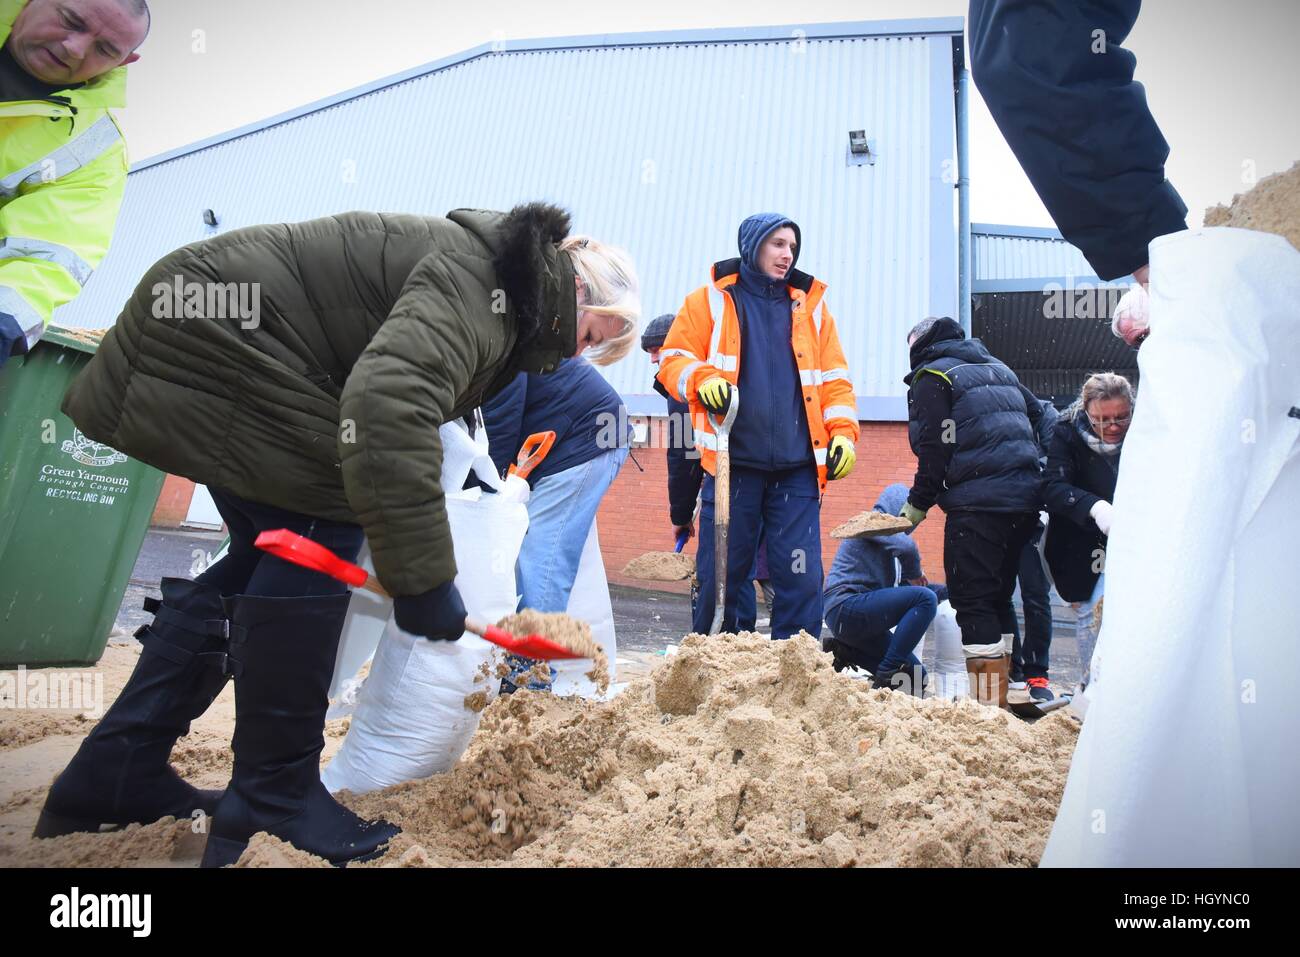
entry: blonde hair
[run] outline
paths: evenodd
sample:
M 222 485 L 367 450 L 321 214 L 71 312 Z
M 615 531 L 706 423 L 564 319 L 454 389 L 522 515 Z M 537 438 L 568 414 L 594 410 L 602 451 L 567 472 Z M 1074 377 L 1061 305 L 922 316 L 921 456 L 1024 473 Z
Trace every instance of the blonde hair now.
M 607 338 L 587 352 L 591 362 L 603 366 L 611 365 L 627 355 L 636 339 L 641 309 L 638 280 L 633 262 L 624 250 L 585 236 L 569 236 L 559 244 L 559 250 L 568 253 L 577 275 L 587 293 L 587 302 L 580 305 L 578 310 L 620 318 L 624 326 L 617 335 Z
M 1081 411 L 1086 412 L 1088 406 L 1093 402 L 1121 398 L 1127 399 L 1131 409 L 1135 398 L 1134 389 L 1128 379 L 1121 375 L 1109 372 L 1090 374 L 1083 384 L 1079 395 L 1067 411 L 1068 418 L 1072 419 Z

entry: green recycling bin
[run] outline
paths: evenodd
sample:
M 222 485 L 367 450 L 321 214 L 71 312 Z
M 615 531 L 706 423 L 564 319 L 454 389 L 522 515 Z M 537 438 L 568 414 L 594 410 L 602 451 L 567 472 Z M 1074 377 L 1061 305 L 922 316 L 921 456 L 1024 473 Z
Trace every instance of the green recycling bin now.
M 84 436 L 59 409 L 67 387 L 98 348 L 97 333 L 51 327 L 27 356 L 11 358 L 0 370 L 0 666 L 82 665 L 97 662 L 105 648 L 165 477 L 163 473 Z

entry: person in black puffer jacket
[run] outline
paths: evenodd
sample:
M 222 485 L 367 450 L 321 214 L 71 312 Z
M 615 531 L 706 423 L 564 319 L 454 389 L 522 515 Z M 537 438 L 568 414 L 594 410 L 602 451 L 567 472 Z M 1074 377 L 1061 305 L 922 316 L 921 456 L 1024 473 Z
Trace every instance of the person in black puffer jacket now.
M 908 335 L 912 372 L 903 380 L 909 387 L 909 442 L 919 461 L 914 483 L 900 514 L 916 526 L 934 503 L 946 512 L 944 562 L 951 603 L 956 613 L 973 688 L 982 685 L 981 696 L 1005 705 L 1014 617 L 1011 601 L 1022 550 L 1034 531 L 1041 502 L 1041 472 L 1035 432 L 1042 413 L 1038 402 L 1009 368 L 992 356 L 979 340 L 967 338 L 957 322 L 948 317 L 923 319 Z
M 1123 442 L 1132 418 L 1134 391 L 1127 378 L 1111 373 L 1091 375 L 1083 385 L 1079 398 L 1062 416 L 1053 433 L 1045 475 L 1044 492 L 1050 517 L 1044 553 L 1060 596 L 1075 605 L 1078 616 L 1077 632 L 1084 684 L 1087 684 L 1097 631 L 1093 624 L 1093 610 L 1103 594 L 1105 546 L 1111 523 L 1111 505 L 1117 481 Z

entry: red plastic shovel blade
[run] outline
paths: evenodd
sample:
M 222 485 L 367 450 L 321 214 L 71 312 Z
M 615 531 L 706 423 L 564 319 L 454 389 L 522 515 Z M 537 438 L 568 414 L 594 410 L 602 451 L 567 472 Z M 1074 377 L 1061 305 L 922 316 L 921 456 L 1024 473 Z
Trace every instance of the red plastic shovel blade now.
M 544 660 L 575 659 L 582 657 L 568 649 L 537 634 L 533 634 L 517 637 L 506 631 L 494 626 L 488 626 L 483 637 L 487 640 L 514 653 L 531 659 Z
M 366 581 L 369 575 L 363 568 L 339 557 L 322 545 L 286 529 L 260 532 L 254 542 L 257 547 L 287 561 L 316 570 L 355 587 L 361 587 Z

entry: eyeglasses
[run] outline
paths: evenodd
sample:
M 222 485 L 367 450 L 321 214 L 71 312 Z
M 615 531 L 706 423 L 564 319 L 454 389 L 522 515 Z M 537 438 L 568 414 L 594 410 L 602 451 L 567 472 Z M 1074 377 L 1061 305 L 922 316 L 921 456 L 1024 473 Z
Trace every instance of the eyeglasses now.
M 1129 424 L 1133 415 L 1130 413 L 1112 418 L 1097 419 L 1089 415 L 1088 418 L 1090 422 L 1095 428 L 1104 429 L 1113 426 L 1123 426 Z

